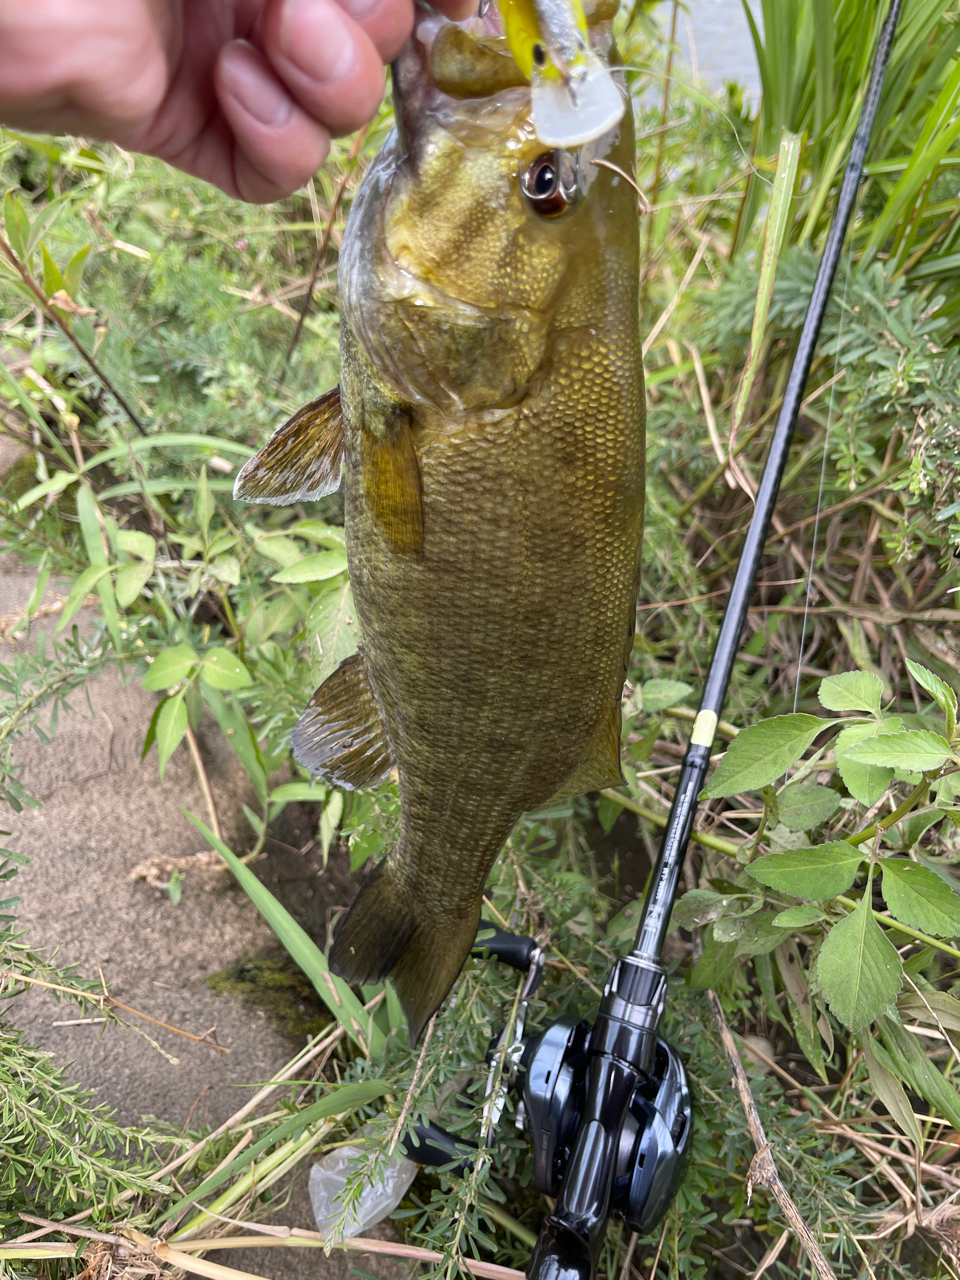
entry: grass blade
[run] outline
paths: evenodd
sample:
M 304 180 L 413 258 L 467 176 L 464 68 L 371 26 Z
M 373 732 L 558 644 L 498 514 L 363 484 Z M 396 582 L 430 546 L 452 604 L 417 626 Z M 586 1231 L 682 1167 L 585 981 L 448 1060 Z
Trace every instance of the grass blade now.
M 349 986 L 330 972 L 326 957 L 317 945 L 246 865 L 189 810 L 183 811 L 210 844 L 223 858 L 238 881 L 292 958 L 301 968 L 333 1015 L 357 1045 L 364 1056 L 372 1060 L 380 1056 L 384 1047 L 384 1038 L 370 1013 L 366 1012 Z

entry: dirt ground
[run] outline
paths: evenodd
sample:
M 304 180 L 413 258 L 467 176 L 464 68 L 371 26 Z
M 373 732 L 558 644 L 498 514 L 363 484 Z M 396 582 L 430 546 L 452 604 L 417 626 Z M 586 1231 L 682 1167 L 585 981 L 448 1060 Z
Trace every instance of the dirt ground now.
M 180 746 L 160 783 L 155 753 L 141 763 L 140 750 L 156 697 L 113 669 L 90 684 L 89 700 L 76 693 L 55 737 L 47 744 L 33 734 L 18 741 L 15 753 L 25 788 L 43 802 L 42 810 L 3 814 L 4 842 L 32 859 L 16 879 L 19 924 L 28 927 L 30 941 L 87 977 L 102 978 L 111 995 L 158 1022 L 217 1041 L 226 1053 L 139 1018 L 128 1018 L 138 1031 L 83 1021 L 76 1008 L 37 988 L 4 1005 L 4 1016 L 68 1068 L 68 1076 L 115 1109 L 120 1122 L 135 1125 L 152 1116 L 174 1125 L 218 1124 L 236 1111 L 255 1086 L 271 1078 L 303 1044 L 253 999 L 214 994 L 206 982 L 209 976 L 257 957 L 278 955 L 273 935 L 227 873 L 186 871 L 178 905 L 166 891 L 131 875 L 149 859 L 189 858 L 204 849 L 202 839 L 181 810 L 207 816 L 187 747 Z M 256 871 L 315 936 L 324 936 L 329 907 L 348 904 L 357 887 L 336 855 L 322 877 L 310 815 L 291 805 Z M 366 1255 L 287 1250 L 219 1252 L 216 1261 L 277 1280 L 322 1276 L 340 1280 L 357 1271 L 397 1278 L 406 1268 Z M 253 839 L 240 805 L 250 799 L 246 777 L 219 731 L 204 724 L 197 735 L 227 841 L 242 851 Z M 35 580 L 10 552 L 0 556 L 0 617 L 21 612 Z M 314 1227 L 303 1171 L 280 1218 L 289 1225 Z M 10 661 L 10 642 L 0 646 L 0 660 Z

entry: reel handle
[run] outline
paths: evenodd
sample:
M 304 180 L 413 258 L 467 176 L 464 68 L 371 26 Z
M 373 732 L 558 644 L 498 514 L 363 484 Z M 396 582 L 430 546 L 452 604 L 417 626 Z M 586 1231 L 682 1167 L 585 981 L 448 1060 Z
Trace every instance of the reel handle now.
M 521 972 L 529 971 L 539 949 L 534 938 L 523 935 L 518 935 L 504 931 L 483 918 L 479 924 L 476 941 L 471 949 L 471 955 L 481 955 L 486 952 L 496 959 Z

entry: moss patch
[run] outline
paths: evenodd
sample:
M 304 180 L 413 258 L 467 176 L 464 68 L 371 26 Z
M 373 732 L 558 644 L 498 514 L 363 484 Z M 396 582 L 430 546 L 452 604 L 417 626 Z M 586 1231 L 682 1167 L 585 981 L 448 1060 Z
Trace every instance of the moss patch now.
M 302 1042 L 305 1037 L 316 1035 L 332 1022 L 305 975 L 288 960 L 258 957 L 246 960 L 210 975 L 205 982 L 215 994 L 238 996 L 247 1005 L 262 1009 L 289 1039 Z

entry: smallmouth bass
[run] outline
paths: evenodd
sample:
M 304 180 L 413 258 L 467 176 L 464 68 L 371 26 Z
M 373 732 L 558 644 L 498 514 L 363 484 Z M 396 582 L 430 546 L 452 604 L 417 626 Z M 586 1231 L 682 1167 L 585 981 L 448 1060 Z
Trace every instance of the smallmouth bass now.
M 475 938 L 487 874 L 519 817 L 556 799 L 620 783 L 620 701 L 634 630 L 644 506 L 644 401 L 639 330 L 639 238 L 635 194 L 622 174 L 634 171 L 632 111 L 610 132 L 574 150 L 547 149 L 533 130 L 530 87 L 509 55 L 495 10 L 459 25 L 418 7 L 416 30 L 394 66 L 395 130 L 367 172 L 353 204 L 341 249 L 341 385 L 296 414 L 239 473 L 236 497 L 284 504 L 333 492 L 343 474 L 348 562 L 364 643 L 319 687 L 293 734 L 298 761 L 342 789 L 375 785 L 397 768 L 402 814 L 400 842 L 370 874 L 335 937 L 329 963 L 348 982 L 393 981 L 415 1042 L 455 980 Z M 599 6 L 589 15 L 591 44 L 603 63 L 617 65 L 609 18 Z

